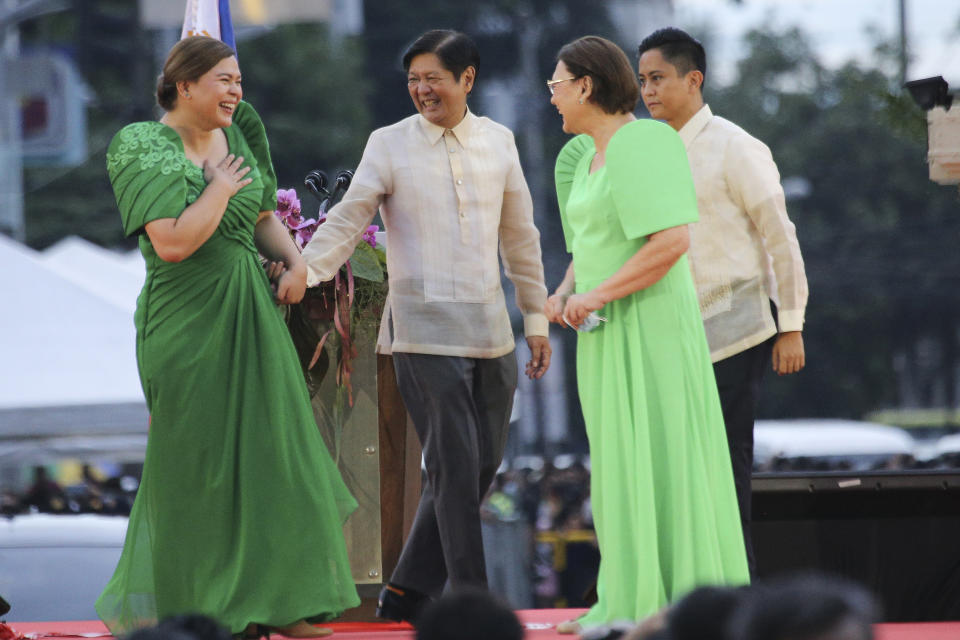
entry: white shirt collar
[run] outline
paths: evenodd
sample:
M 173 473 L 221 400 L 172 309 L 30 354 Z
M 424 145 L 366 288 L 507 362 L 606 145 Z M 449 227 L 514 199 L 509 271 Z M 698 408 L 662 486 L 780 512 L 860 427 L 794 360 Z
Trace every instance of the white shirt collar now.
M 473 129 L 474 119 L 476 118 L 468 108 L 464 118 L 455 127 L 450 130 L 462 147 L 466 147 L 468 141 Z M 431 145 L 435 145 L 443 136 L 447 129 L 434 124 L 425 118 L 421 114 L 419 119 L 421 127 L 428 140 Z
M 703 130 L 713 116 L 708 104 L 704 104 L 701 108 L 678 132 L 686 148 L 688 148 L 697 135 Z

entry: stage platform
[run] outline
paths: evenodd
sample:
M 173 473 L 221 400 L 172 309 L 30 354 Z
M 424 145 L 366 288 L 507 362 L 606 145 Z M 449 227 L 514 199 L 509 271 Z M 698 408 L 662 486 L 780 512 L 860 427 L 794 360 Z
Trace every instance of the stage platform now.
M 111 637 L 102 623 L 98 621 L 54 622 L 20 622 L 8 620 L 7 625 L 30 640 L 41 640 L 47 638 L 107 638 Z M 939 622 L 935 623 L 901 623 L 876 625 L 876 640 L 960 640 L 960 622 Z M 324 625 L 336 631 L 333 637 L 345 640 L 414 640 L 415 634 L 411 627 L 405 624 L 344 622 Z M 575 617 L 584 611 L 577 609 L 541 609 L 516 612 L 527 629 L 525 637 L 530 640 L 547 640 L 560 639 L 569 640 L 573 636 L 556 634 L 555 627 L 559 622 Z

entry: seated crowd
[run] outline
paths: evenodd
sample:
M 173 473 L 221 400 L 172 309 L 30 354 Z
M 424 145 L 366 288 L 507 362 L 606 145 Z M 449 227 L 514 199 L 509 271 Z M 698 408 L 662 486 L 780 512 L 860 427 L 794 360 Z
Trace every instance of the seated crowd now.
M 700 587 L 675 603 L 638 624 L 626 623 L 593 629 L 581 636 L 586 640 L 804 640 L 873 640 L 873 623 L 879 620 L 879 608 L 872 595 L 855 583 L 821 574 L 807 573 L 758 582 L 749 587 Z M 523 640 L 525 627 L 507 604 L 489 591 L 467 589 L 449 593 L 434 602 L 423 612 L 416 629 L 416 640 Z M 154 626 L 131 633 L 123 640 L 231 640 L 230 632 L 210 618 L 198 615 L 185 615 L 167 619 Z

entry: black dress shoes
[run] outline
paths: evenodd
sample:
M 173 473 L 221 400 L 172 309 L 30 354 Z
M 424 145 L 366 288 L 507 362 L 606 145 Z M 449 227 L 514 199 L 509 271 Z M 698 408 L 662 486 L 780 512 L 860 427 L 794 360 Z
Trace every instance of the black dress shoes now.
M 380 592 L 376 613 L 377 617 L 398 621 L 406 621 L 416 626 L 417 620 L 424 607 L 432 601 L 430 597 L 417 591 L 392 584 L 386 584 Z

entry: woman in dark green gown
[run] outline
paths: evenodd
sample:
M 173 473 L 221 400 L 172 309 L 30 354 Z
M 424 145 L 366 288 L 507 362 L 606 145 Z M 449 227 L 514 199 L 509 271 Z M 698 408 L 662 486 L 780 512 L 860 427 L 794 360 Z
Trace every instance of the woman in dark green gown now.
M 276 204 L 276 182 L 264 128 L 253 107 L 241 101 L 239 68 L 232 49 L 217 40 L 197 36 L 179 42 L 170 53 L 158 85 L 158 101 L 166 112 L 160 122 L 138 122 L 121 129 L 108 148 L 107 164 L 126 234 L 137 234 L 148 272 L 135 315 L 139 372 L 151 419 L 143 476 L 117 570 L 97 602 L 97 611 L 115 635 L 181 612 L 210 614 L 237 634 L 260 624 L 289 636 L 320 636 L 331 632 L 305 623 L 305 617 L 332 616 L 359 603 L 350 571 L 341 526 L 357 505 L 342 481 L 316 427 L 298 360 L 257 251 L 275 262 L 277 302 L 294 303 L 304 296 L 305 268 L 290 237 L 271 213 Z

